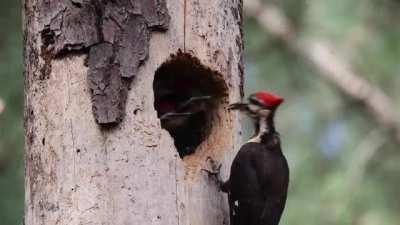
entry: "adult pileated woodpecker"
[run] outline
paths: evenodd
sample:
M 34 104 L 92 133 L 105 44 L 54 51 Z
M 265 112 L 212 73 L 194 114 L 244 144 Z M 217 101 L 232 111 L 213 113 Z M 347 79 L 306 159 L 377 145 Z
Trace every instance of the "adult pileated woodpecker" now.
M 289 170 L 287 162 L 281 150 L 279 134 L 276 131 L 274 125 L 274 115 L 279 105 L 283 102 L 283 98 L 268 92 L 263 91 L 252 94 L 249 98 L 249 103 L 236 103 L 229 106 L 230 110 L 239 110 L 246 113 L 254 120 L 256 131 L 254 136 L 245 144 L 241 148 L 232 163 L 231 168 L 231 173 L 228 181 L 224 182 L 221 181 L 221 187 L 222 191 L 227 192 L 229 200 L 231 225 L 278 225 L 285 206 L 289 179 Z

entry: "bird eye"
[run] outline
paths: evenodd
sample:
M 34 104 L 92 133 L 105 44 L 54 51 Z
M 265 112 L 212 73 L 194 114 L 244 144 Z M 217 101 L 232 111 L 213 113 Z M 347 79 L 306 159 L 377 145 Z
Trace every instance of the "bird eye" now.
M 253 97 L 249 99 L 249 102 L 254 105 L 261 106 L 261 107 L 265 105 L 258 99 L 259 98 Z

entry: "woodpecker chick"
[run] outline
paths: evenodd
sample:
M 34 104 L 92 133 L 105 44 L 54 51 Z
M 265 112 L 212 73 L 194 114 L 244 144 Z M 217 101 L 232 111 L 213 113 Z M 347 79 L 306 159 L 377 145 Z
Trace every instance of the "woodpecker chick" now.
M 205 121 L 208 114 L 207 111 L 210 107 L 212 100 L 212 96 L 195 96 L 178 103 L 165 101 L 158 104 L 159 108 L 159 116 L 163 128 L 169 131 L 172 137 L 174 137 L 175 144 L 181 157 L 192 153 L 202 140 L 204 130 L 194 129 L 202 126 L 207 121 Z M 164 105 L 166 107 L 159 107 Z
M 197 97 L 192 97 L 188 100 L 182 103 L 177 106 L 173 107 L 159 117 L 163 124 L 164 128 L 168 130 L 172 130 L 180 127 L 184 125 L 187 121 L 191 119 L 191 117 L 198 113 L 205 112 L 207 109 L 208 102 L 211 98 L 211 96 L 201 96 Z
M 287 162 L 281 150 L 279 134 L 276 132 L 274 124 L 274 116 L 277 109 L 284 100 L 283 98 L 269 92 L 263 91 L 250 95 L 248 103 L 237 103 L 230 105 L 229 109 L 244 112 L 253 119 L 255 128 L 255 134 L 247 143 L 242 146 L 233 161 L 231 167 L 230 176 L 227 182 L 221 182 L 222 191 L 228 193 L 230 212 L 231 225 L 278 225 L 285 206 L 286 199 L 289 180 L 289 170 Z

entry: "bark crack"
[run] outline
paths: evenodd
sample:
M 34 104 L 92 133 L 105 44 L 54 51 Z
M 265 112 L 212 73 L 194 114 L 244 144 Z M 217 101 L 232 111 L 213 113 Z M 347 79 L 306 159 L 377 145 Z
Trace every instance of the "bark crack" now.
M 180 215 L 179 206 L 178 189 L 178 174 L 177 176 L 178 172 L 177 167 L 178 156 L 176 154 L 175 159 L 175 187 L 176 191 L 175 196 L 176 205 L 177 219 L 177 225 L 180 225 Z
M 76 151 L 75 150 L 75 135 L 74 135 L 72 119 L 70 119 L 70 128 L 72 144 L 72 152 Z M 76 172 L 76 154 L 73 154 L 73 172 L 74 182 L 75 184 Z

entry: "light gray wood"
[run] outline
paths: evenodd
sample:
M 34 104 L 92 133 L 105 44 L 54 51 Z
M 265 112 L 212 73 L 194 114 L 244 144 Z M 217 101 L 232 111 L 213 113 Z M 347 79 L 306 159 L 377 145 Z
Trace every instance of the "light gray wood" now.
M 123 225 L 141 224 L 146 225 L 215 225 L 228 224 L 227 202 L 225 195 L 217 190 L 215 184 L 201 169 L 207 167 L 207 158 L 212 158 L 223 163 L 223 174 L 226 178 L 232 158 L 239 146 L 240 121 L 237 114 L 228 112 L 226 108 L 228 103 L 240 100 L 242 83 L 239 66 L 242 53 L 242 42 L 238 20 L 234 15 L 242 5 L 237 1 L 218 0 L 212 1 L 168 0 L 167 4 L 171 19 L 169 30 L 164 33 L 153 32 L 150 43 L 149 57 L 131 84 L 126 107 L 126 115 L 122 122 L 114 129 L 108 130 L 102 129 L 94 120 L 90 95 L 87 80 L 86 54 L 76 54 L 49 61 L 40 52 L 41 41 L 39 32 L 42 25 L 37 17 L 37 0 L 25 1 L 25 79 L 26 191 L 25 225 L 82 225 L 86 224 Z M 172 139 L 167 131 L 162 129 L 153 105 L 154 95 L 152 88 L 155 70 L 172 54 L 176 53 L 179 48 L 199 58 L 201 62 L 222 74 L 229 89 L 226 101 L 219 107 L 210 136 L 202 143 L 194 154 L 181 159 L 177 153 Z M 49 77 L 41 77 L 42 70 L 51 63 Z
M 242 53 L 242 39 L 240 27 L 241 17 L 241 1 L 237 0 L 220 0 L 216 1 L 186 0 L 185 37 L 185 51 L 197 56 L 204 64 L 221 73 L 229 87 L 229 102 L 234 102 L 239 100 L 241 96 L 240 88 L 243 83 L 240 69 Z M 220 109 L 218 117 L 220 120 L 215 122 L 211 137 L 200 147 L 200 151 L 193 155 L 189 156 L 185 162 L 186 166 L 186 178 L 189 182 L 184 183 L 183 191 L 180 193 L 182 201 L 186 202 L 185 207 L 180 213 L 184 215 L 181 224 L 189 225 L 201 225 L 210 224 L 214 225 L 229 224 L 228 206 L 226 195 L 216 191 L 214 187 L 210 188 L 208 178 L 202 174 L 199 175 L 199 169 L 204 162 L 206 157 L 210 156 L 223 162 L 222 173 L 223 177 L 226 178 L 233 158 L 240 143 L 238 136 L 239 130 L 236 114 L 230 114 L 226 110 Z

